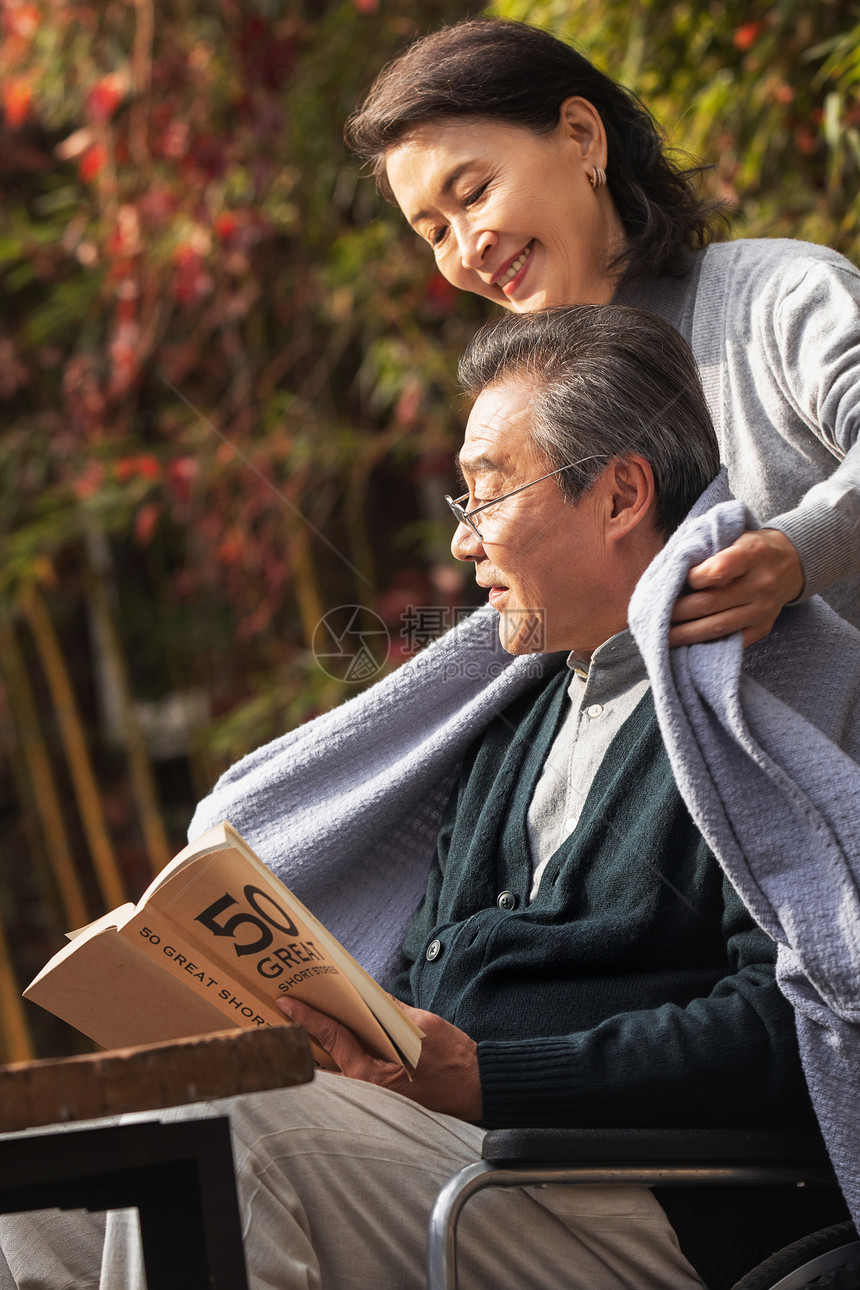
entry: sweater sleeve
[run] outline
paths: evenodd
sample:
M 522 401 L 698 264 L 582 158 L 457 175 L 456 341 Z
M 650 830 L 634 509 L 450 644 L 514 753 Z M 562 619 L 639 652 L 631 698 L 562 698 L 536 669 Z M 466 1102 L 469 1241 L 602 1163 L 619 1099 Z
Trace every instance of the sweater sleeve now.
M 846 262 L 825 261 L 811 263 L 794 288 L 774 308 L 770 361 L 782 368 L 788 397 L 796 404 L 799 414 L 839 463 L 830 476 L 811 488 L 796 507 L 770 519 L 769 525 L 784 532 L 799 550 L 805 574 L 804 599 L 821 591 L 848 574 L 860 572 L 860 273 Z
M 684 1008 L 673 1004 L 612 1015 L 592 1028 L 567 1035 L 530 1040 L 489 1040 L 477 1045 L 486 1127 L 541 1126 L 663 1127 L 673 1125 L 707 1127 L 794 1122 L 811 1114 L 799 1059 L 792 1011 L 774 981 L 775 944 L 753 922 L 728 881 L 724 881 L 726 933 L 731 972 L 705 997 L 692 999 Z
M 797 547 L 806 580 L 801 599 L 826 590 L 860 568 L 860 270 L 835 251 L 801 242 L 761 239 L 719 244 L 708 249 L 696 300 L 693 343 L 733 490 L 768 526 L 782 530 Z M 856 585 L 843 591 L 855 610 Z

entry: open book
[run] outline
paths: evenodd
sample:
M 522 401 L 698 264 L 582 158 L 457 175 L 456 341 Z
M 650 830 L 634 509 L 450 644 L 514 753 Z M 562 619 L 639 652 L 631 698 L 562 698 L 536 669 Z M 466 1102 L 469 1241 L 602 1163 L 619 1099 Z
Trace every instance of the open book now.
M 414 1069 L 420 1053 L 422 1033 L 402 1010 L 269 869 L 226 821 L 187 846 L 155 878 L 136 905 L 127 903 L 70 936 L 70 942 L 55 955 L 23 993 L 105 1047 L 127 1047 L 240 1027 L 290 1024 L 275 1002 L 279 997 L 294 996 L 348 1026 L 372 1054 Z M 315 1045 L 318 1063 L 332 1069 L 334 1061 Z

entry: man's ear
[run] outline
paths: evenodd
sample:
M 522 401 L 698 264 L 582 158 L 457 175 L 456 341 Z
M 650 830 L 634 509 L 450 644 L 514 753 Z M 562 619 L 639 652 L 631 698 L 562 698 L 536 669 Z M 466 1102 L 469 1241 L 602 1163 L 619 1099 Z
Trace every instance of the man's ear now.
M 589 168 L 598 167 L 605 169 L 607 164 L 607 146 L 605 129 L 599 112 L 588 100 L 578 96 L 571 96 L 564 100 L 560 107 L 559 129 L 575 144 L 584 164 Z
M 606 537 L 608 541 L 615 542 L 632 535 L 650 540 L 654 534 L 657 509 L 657 495 L 653 470 L 650 463 L 639 454 L 630 454 L 612 460 L 607 467 L 603 478 L 604 490 Z

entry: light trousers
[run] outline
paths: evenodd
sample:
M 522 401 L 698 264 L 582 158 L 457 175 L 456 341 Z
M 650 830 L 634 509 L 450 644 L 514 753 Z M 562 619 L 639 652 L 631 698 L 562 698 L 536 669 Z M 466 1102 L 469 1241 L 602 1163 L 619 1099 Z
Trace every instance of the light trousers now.
M 228 1113 L 231 1121 L 246 1256 L 251 1290 L 424 1290 L 426 1228 L 434 1197 L 451 1174 L 480 1157 L 483 1129 L 427 1110 L 393 1092 L 324 1072 L 306 1086 L 123 1118 L 124 1123 L 153 1117 L 164 1121 Z M 493 1189 L 480 1193 L 468 1203 L 459 1224 L 458 1263 L 462 1290 L 621 1290 L 702 1290 L 703 1283 L 683 1255 L 664 1212 L 647 1187 L 580 1187 Z M 0 1242 L 7 1264 L 0 1263 L 0 1289 L 33 1290 L 143 1290 L 144 1284 L 135 1210 L 111 1212 L 105 1225 L 102 1216 L 52 1211 L 0 1218 Z

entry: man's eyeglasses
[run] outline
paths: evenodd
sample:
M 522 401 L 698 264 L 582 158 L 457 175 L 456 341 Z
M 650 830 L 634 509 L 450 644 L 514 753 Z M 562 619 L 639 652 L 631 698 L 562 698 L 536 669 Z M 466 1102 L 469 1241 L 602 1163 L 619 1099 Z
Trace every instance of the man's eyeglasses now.
M 459 524 L 464 524 L 468 526 L 483 540 L 482 535 L 473 517 L 479 513 L 498 504 L 506 499 L 564 471 L 600 458 L 594 455 L 573 463 L 569 463 L 504 494 L 467 511 L 465 507 L 469 497 L 467 493 L 454 500 L 450 495 L 445 494 L 445 500 Z

